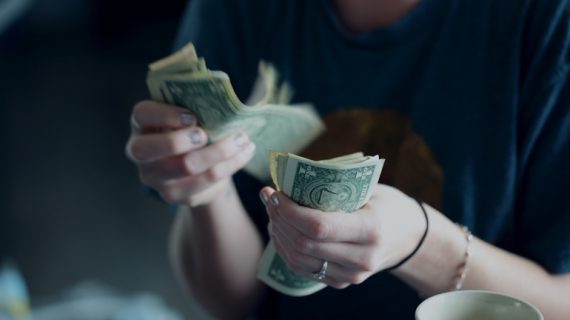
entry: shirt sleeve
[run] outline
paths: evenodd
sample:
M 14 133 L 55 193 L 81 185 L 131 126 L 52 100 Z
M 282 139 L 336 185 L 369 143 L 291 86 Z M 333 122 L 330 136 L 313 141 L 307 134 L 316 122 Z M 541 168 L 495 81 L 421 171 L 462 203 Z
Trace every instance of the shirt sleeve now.
M 517 202 L 516 226 L 517 242 L 521 254 L 535 261 L 553 273 L 563 273 L 570 272 L 570 189 L 567 185 L 570 181 L 570 81 L 569 77 L 570 45 L 570 8 L 569 1 L 541 1 L 535 1 L 530 9 L 522 48 L 521 97 L 517 148 L 519 160 L 519 190 Z

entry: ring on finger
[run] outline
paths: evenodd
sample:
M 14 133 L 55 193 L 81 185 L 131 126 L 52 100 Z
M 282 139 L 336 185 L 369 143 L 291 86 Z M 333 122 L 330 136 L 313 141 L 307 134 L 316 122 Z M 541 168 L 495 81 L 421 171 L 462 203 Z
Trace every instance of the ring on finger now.
M 320 270 L 312 274 L 314 278 L 318 280 L 322 280 L 325 279 L 327 270 L 328 268 L 328 262 L 327 260 L 323 260 L 323 263 Z

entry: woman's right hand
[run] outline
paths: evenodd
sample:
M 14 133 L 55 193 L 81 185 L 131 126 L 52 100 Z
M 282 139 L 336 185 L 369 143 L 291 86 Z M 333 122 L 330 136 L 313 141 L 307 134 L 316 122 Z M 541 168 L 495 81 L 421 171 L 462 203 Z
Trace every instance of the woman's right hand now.
M 240 132 L 209 145 L 206 132 L 197 125 L 196 117 L 184 109 L 172 105 L 151 101 L 142 101 L 134 106 L 131 118 L 131 135 L 126 146 L 126 153 L 129 159 L 138 166 L 140 181 L 158 192 L 167 203 L 188 205 L 193 207 L 211 203 L 231 182 L 231 176 L 240 169 L 244 167 L 253 156 L 255 151 L 255 146 L 244 132 Z

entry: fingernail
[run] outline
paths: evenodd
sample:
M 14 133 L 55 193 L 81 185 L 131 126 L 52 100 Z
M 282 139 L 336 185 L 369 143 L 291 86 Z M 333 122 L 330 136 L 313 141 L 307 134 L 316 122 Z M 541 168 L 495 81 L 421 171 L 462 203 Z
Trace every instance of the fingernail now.
M 274 194 L 271 196 L 271 200 L 274 207 L 278 207 L 279 205 L 279 200 L 276 194 Z
M 185 126 L 189 126 L 193 124 L 194 122 L 194 116 L 188 113 L 182 113 L 180 116 L 180 122 Z
M 245 146 L 248 142 L 248 140 L 245 134 L 246 133 L 241 132 L 234 138 L 234 143 L 235 141 L 236 145 L 240 147 Z
M 200 129 L 194 129 L 190 131 L 190 139 L 193 144 L 200 144 L 202 141 L 202 135 L 199 130 Z
M 267 195 L 263 192 L 260 192 L 259 195 L 262 202 L 265 206 L 267 205 L 268 201 Z

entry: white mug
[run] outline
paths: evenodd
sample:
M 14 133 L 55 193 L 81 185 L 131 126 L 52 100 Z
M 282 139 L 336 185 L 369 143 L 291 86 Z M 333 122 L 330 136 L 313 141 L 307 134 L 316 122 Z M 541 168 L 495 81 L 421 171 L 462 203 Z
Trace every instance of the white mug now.
M 455 291 L 439 294 L 423 301 L 418 307 L 415 314 L 416 320 L 523 320 L 544 320 L 543 316 L 537 308 L 526 302 L 520 299 L 510 296 L 489 291 L 469 290 Z

